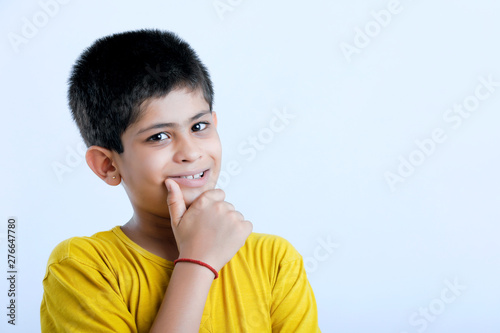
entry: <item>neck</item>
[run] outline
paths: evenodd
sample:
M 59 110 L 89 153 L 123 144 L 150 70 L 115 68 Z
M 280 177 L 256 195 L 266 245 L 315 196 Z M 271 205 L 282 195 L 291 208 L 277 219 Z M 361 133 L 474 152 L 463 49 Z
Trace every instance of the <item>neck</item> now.
M 121 227 L 122 231 L 134 242 L 146 250 L 162 258 L 172 261 L 178 258 L 179 252 L 178 254 L 177 244 L 171 226 L 171 222 L 169 218 L 162 217 L 147 213 L 135 211 L 133 216 L 125 225 Z

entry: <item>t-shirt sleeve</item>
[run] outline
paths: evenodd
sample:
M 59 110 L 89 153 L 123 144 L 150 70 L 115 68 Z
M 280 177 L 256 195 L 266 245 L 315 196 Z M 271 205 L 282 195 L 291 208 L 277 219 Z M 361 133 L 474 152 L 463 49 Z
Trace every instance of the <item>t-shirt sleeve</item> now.
M 137 332 L 135 322 L 120 294 L 118 283 L 111 272 L 73 257 L 66 257 L 49 263 L 43 282 L 44 292 L 41 308 L 41 322 L 42 332 L 121 332 L 126 333 Z
M 271 316 L 273 332 L 305 332 L 309 333 L 320 332 L 318 321 L 317 307 L 313 291 L 307 278 L 302 258 L 294 248 L 287 242 L 288 248 L 287 252 L 293 254 L 292 259 L 282 261 L 279 265 L 274 286 L 272 290 Z

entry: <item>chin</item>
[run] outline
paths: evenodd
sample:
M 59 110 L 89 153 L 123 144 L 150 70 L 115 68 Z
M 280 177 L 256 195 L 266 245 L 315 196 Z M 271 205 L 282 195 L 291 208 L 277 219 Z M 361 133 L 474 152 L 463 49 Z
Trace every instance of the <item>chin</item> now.
M 203 193 L 206 191 L 214 189 L 216 185 L 216 181 L 212 180 L 214 179 L 209 179 L 205 185 L 201 187 L 182 187 L 181 185 L 181 190 L 183 194 L 184 200 L 187 208 Z
M 204 192 L 208 189 L 196 188 L 191 188 L 188 190 L 182 190 L 185 203 L 187 208 Z

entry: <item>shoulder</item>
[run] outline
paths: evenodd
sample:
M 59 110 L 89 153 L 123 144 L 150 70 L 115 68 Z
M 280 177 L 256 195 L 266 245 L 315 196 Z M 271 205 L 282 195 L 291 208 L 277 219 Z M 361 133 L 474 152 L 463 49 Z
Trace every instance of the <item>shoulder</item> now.
M 275 235 L 260 233 L 252 233 L 248 238 L 242 250 L 243 254 L 251 254 L 261 259 L 266 259 L 273 260 L 275 264 L 281 265 L 292 261 L 301 260 L 302 258 L 300 254 L 289 241 L 282 237 Z
M 289 241 L 282 237 L 274 235 L 258 233 L 252 233 L 247 239 L 246 243 L 232 260 L 228 263 L 227 268 L 251 276 L 252 282 L 256 285 L 265 281 L 267 286 L 273 288 L 285 279 L 296 280 L 303 277 L 305 273 L 302 256 L 292 245 Z M 241 276 L 239 279 L 244 280 Z
M 73 237 L 60 242 L 53 250 L 48 259 L 47 268 L 53 265 L 63 265 L 69 262 L 77 263 L 84 266 L 98 270 L 109 268 L 109 261 L 113 259 L 113 253 L 116 252 L 115 237 L 111 229 L 110 231 L 99 232 L 90 237 Z

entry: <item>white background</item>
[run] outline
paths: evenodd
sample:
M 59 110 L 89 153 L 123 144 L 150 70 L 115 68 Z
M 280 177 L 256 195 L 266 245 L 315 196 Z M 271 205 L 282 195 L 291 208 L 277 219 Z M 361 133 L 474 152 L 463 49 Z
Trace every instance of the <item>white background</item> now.
M 215 102 L 223 148 L 223 169 L 233 159 L 239 168 L 223 187 L 232 203 L 254 224 L 254 231 L 283 235 L 303 254 L 317 301 L 322 332 L 500 332 L 499 242 L 500 194 L 499 120 L 500 86 L 493 84 L 488 91 L 479 78 L 500 83 L 499 2 L 491 0 L 313 1 L 68 1 L 44 14 L 45 1 L 0 1 L 0 87 L 2 116 L 1 127 L 0 267 L 6 276 L 7 216 L 17 216 L 18 302 L 16 326 L 7 325 L 7 280 L 0 279 L 0 332 L 38 332 L 43 273 L 49 254 L 57 243 L 72 236 L 89 235 L 127 222 L 132 210 L 122 187 L 110 187 L 96 177 L 86 165 L 79 150 L 81 140 L 68 110 L 66 96 L 68 74 L 75 60 L 95 39 L 113 33 L 142 28 L 168 29 L 176 32 L 193 46 L 211 72 L 215 87 Z M 295 116 L 278 132 L 269 130 L 275 112 L 284 110 Z M 266 142 L 251 161 L 237 146 L 249 148 L 252 135 Z M 470 109 L 460 121 L 445 119 L 449 109 L 464 104 Z M 434 130 L 440 128 L 444 142 L 428 144 Z M 63 174 L 54 171 L 55 165 L 68 167 Z M 391 186 L 386 173 L 399 177 Z M 30 34 L 27 25 L 37 23 L 39 27 Z M 427 148 L 419 148 L 416 142 L 428 142 Z M 419 165 L 402 167 L 411 160 Z M 13 38 L 26 38 L 20 45 Z

